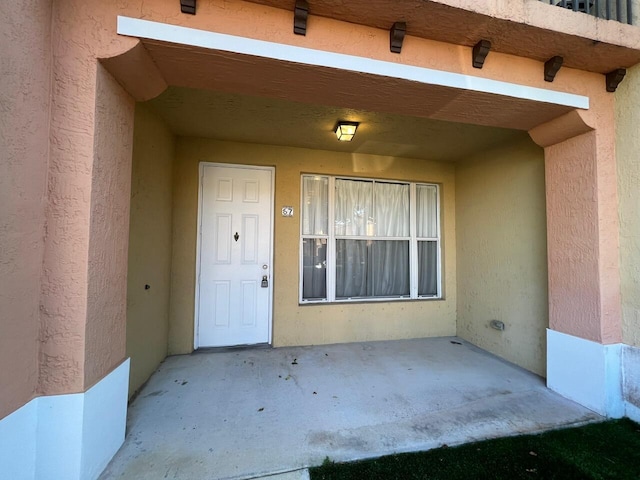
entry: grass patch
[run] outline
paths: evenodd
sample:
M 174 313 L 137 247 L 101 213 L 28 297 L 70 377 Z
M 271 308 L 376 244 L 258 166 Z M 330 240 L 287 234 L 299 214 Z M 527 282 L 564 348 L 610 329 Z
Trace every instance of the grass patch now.
M 640 425 L 627 419 L 602 422 L 580 427 L 547 432 L 542 434 L 502 438 L 467 444 L 451 448 L 445 447 L 423 452 L 392 455 L 370 460 L 339 464 L 327 460 L 320 466 L 309 469 L 311 480 L 334 480 L 423 479 L 436 480 L 503 479 L 507 480 L 526 479 L 640 479 Z

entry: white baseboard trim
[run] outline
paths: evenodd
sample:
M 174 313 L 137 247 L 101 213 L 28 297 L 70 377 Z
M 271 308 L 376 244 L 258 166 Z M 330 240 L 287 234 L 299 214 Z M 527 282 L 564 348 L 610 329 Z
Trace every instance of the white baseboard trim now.
M 640 348 L 627 345 L 624 345 L 622 352 L 623 391 L 623 396 L 625 404 L 625 415 L 635 421 L 640 423 Z
M 72 480 L 93 480 L 97 478 L 120 447 L 124 441 L 128 394 L 129 358 L 85 393 L 37 397 L 0 421 L 0 478 L 10 478 L 16 480 L 32 480 L 42 478 L 56 478 Z
M 36 466 L 36 456 L 37 408 L 38 399 L 36 398 L 0 421 L 0 478 L 10 478 L 16 480 L 31 480 L 35 478 Z
M 625 402 L 625 416 L 638 423 L 640 423 L 640 408 L 628 402 Z
M 604 345 L 577 337 L 552 330 L 547 328 L 547 387 L 562 395 L 602 415 L 612 418 L 619 418 L 625 415 L 625 405 L 622 394 L 622 344 Z

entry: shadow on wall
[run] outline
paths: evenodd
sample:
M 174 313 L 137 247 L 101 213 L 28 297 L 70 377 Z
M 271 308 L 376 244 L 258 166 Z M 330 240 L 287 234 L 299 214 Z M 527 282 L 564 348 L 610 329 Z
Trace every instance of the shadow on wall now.
M 458 299 L 457 333 L 460 337 L 505 359 L 542 376 L 546 374 L 546 329 L 548 325 L 548 292 L 546 238 L 546 214 L 543 149 L 534 144 L 524 132 L 522 139 L 482 152 L 456 163 L 456 215 Z M 505 328 L 501 331 L 491 327 L 491 320 L 503 321 Z
M 129 395 L 133 395 L 155 370 L 167 354 L 168 339 L 172 250 L 172 169 L 175 153 L 175 139 L 167 127 L 146 104 L 136 104 L 133 153 L 127 288 L 127 336 L 126 353 L 131 359 Z

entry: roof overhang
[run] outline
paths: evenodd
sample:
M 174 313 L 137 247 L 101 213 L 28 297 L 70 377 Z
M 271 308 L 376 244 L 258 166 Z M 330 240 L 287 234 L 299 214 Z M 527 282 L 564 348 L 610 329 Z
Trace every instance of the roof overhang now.
M 140 38 L 167 84 L 177 86 L 286 99 L 301 102 L 343 106 L 351 108 L 489 126 L 528 130 L 574 110 L 589 108 L 589 97 L 507 82 L 372 59 L 269 42 L 126 17 L 118 17 L 118 33 Z
M 592 16 L 533 0 L 511 0 L 507 2 L 495 0 L 461 2 L 454 0 L 310 0 L 309 14 L 389 30 L 395 22 L 402 21 L 407 23 L 406 35 L 414 36 L 459 45 L 472 46 L 482 39 L 491 41 L 493 51 L 544 61 L 558 55 L 564 57 L 564 66 L 592 72 L 606 73 L 618 68 L 628 68 L 640 62 L 640 28 L 610 20 L 598 19 Z M 294 0 L 247 0 L 255 3 L 293 11 Z M 311 22 L 308 29 L 314 28 Z

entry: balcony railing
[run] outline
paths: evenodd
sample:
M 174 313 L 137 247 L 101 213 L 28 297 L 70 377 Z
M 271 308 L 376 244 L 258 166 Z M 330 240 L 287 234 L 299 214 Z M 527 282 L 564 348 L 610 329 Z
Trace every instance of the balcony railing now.
M 539 0 L 545 3 L 567 9 L 588 14 L 600 18 L 604 18 L 608 20 L 614 20 L 622 23 L 633 24 L 632 6 L 633 0 Z

